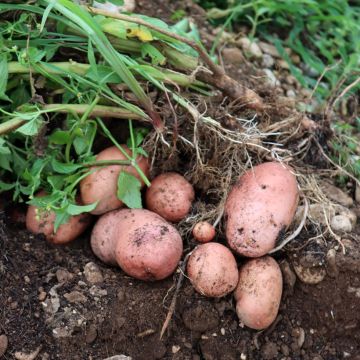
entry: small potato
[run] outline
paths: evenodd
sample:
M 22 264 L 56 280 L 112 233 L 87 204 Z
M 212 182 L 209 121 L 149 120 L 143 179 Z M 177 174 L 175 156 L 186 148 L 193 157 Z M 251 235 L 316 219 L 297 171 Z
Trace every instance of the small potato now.
M 234 294 L 236 302 L 236 312 L 241 322 L 245 325 L 253 329 L 259 330 L 267 328 L 275 319 L 277 315 L 282 295 L 282 284 L 283 284 L 281 271 L 279 266 L 275 260 L 269 256 L 250 260 L 240 267 L 239 274 L 239 281 Z
M 91 213 L 96 215 L 100 215 L 123 206 L 123 202 L 117 198 L 118 178 L 121 171 L 125 171 L 135 176 L 140 180 L 142 180 L 135 168 L 131 166 L 113 165 L 102 167 L 91 167 L 92 172 L 80 182 L 80 191 L 82 200 L 85 205 L 91 204 L 98 201 L 96 208 Z M 115 146 L 102 150 L 96 157 L 96 161 L 127 160 L 124 154 Z M 148 176 L 149 167 L 147 159 L 142 156 L 138 156 L 136 162 L 145 175 Z M 131 156 L 131 150 L 125 145 L 121 145 L 126 152 Z
M 182 238 L 175 228 L 158 215 L 150 211 L 142 209 L 122 209 L 115 213 L 113 211 L 113 223 L 117 225 L 114 233 L 115 255 L 118 265 L 129 275 L 138 279 L 143 280 L 151 281 L 164 279 L 173 273 L 177 267 L 182 255 L 183 247 Z
M 194 237 L 198 242 L 205 243 L 209 242 L 213 240 L 216 234 L 215 229 L 209 222 L 203 221 L 198 223 L 194 226 L 192 233 Z
M 238 270 L 236 261 L 230 250 L 226 247 L 218 243 L 206 243 L 208 244 L 199 245 L 192 253 L 189 258 L 187 266 L 187 274 L 192 284 L 197 291 L 203 295 L 210 297 L 222 297 L 234 290 L 238 282 Z
M 53 211 L 40 211 L 36 206 L 30 205 L 28 208 L 26 216 L 26 226 L 27 230 L 35 234 L 44 234 L 48 241 L 55 244 L 65 244 L 74 240 L 85 231 L 87 227 L 91 224 L 92 218 L 90 214 L 86 213 L 70 217 L 67 223 L 60 225 L 55 234 L 54 231 L 54 227 L 56 215 Z M 35 196 L 45 196 L 45 192 L 41 191 Z
M 168 221 L 177 222 L 186 217 L 190 210 L 192 202 L 195 196 L 193 187 L 184 177 L 176 173 L 171 172 L 167 173 L 164 173 L 158 176 L 151 182 L 151 186 L 146 190 L 146 204 L 148 209 L 158 214 Z
M 291 169 L 277 162 L 269 162 L 254 167 L 242 175 L 229 194 L 225 205 L 226 227 L 226 236 L 229 246 L 238 253 L 244 256 L 251 257 L 259 257 L 266 254 L 275 247 L 277 239 L 281 237 L 291 223 L 296 211 L 299 196 L 296 178 L 291 172 Z

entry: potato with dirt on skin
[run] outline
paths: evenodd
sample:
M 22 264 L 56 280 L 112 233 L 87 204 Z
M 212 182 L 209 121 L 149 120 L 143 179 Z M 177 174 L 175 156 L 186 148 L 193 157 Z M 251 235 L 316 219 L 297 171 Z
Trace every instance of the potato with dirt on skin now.
M 202 221 L 197 223 L 196 223 L 192 231 L 192 233 L 196 241 L 203 243 L 205 243 L 209 242 L 213 240 L 216 234 L 215 227 L 208 222 L 206 221 Z
M 148 209 L 158 214 L 168 221 L 174 222 L 178 222 L 187 216 L 191 208 L 192 202 L 195 196 L 193 187 L 182 175 L 172 172 L 163 173 L 152 180 L 151 185 L 146 192 L 146 204 Z
M 118 183 L 118 178 L 121 171 L 125 171 L 133 175 L 139 179 L 144 186 L 144 184 L 135 168 L 129 165 L 107 165 L 109 166 L 97 167 L 93 167 L 90 169 L 91 173 L 82 180 L 80 184 L 80 191 L 82 200 L 85 205 L 89 205 L 98 201 L 96 208 L 91 213 L 96 215 L 100 215 L 123 206 L 123 202 L 117 197 Z M 127 160 L 126 156 L 115 146 L 112 146 L 101 151 L 96 157 L 97 161 Z M 149 168 L 148 160 L 143 156 L 141 155 L 137 157 L 136 162 L 145 175 L 148 176 Z M 131 156 L 131 150 L 125 145 L 121 145 L 127 154 Z
M 27 210 L 26 217 L 26 226 L 27 230 L 35 234 L 44 234 L 48 241 L 55 244 L 65 244 L 74 240 L 83 233 L 92 221 L 92 216 L 87 213 L 71 216 L 67 222 L 59 226 L 55 233 L 54 230 L 56 215 L 53 211 L 42 210 L 33 205 L 30 205 Z M 35 197 L 45 196 L 47 194 L 43 191 L 38 192 Z
M 239 281 L 234 294 L 236 305 L 236 312 L 241 322 L 245 325 L 253 329 L 260 330 L 264 329 L 271 325 L 277 316 L 282 294 L 282 288 L 283 284 L 282 275 L 280 268 L 276 261 L 270 256 L 263 257 L 249 260 L 239 268 Z
M 264 255 L 274 248 L 277 241 L 285 232 L 288 227 L 291 223 L 295 214 L 298 203 L 299 195 L 296 178 L 289 167 L 277 162 L 268 162 L 254 167 L 241 176 L 229 194 L 225 206 L 226 230 L 226 237 L 229 245 L 233 250 L 242 255 L 248 257 L 259 257 Z
M 208 297 L 222 297 L 228 294 L 234 290 L 238 282 L 238 270 L 236 261 L 233 255 L 229 249 L 223 245 L 218 243 L 208 243 L 197 246 L 189 258 L 187 266 L 187 274 L 193 286 L 199 293 Z
M 182 238 L 176 229 L 165 220 L 158 215 L 150 211 L 143 209 L 120 209 L 106 214 L 101 217 L 95 226 L 92 234 L 91 243 L 93 249 L 97 256 L 111 264 L 115 262 L 119 265 L 124 272 L 137 279 L 151 281 L 164 279 L 173 273 L 177 267 L 182 255 L 183 247 Z

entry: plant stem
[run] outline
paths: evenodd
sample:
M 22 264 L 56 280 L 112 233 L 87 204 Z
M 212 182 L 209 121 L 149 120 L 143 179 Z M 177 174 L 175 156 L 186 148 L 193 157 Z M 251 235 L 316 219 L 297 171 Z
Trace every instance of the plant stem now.
M 131 161 L 127 160 L 100 160 L 98 161 L 88 162 L 81 164 L 81 165 L 85 167 L 104 166 L 119 165 L 123 166 L 127 166 L 131 165 Z
M 104 117 L 122 119 L 130 119 L 134 120 L 149 121 L 139 115 L 127 110 L 123 108 L 108 106 L 96 105 L 89 115 L 91 117 Z M 54 112 L 63 113 L 68 113 L 83 114 L 87 111 L 89 106 L 86 104 L 49 104 L 42 107 L 42 113 Z M 18 117 L 16 117 L 0 124 L 0 135 L 3 135 L 17 129 L 28 121 Z

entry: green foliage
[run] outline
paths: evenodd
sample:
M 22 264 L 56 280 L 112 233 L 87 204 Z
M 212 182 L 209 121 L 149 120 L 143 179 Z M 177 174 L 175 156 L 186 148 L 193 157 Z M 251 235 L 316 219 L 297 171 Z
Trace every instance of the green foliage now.
M 198 54 L 189 46 L 170 37 L 136 24 L 92 15 L 76 2 L 68 0 L 38 0 L 30 3 L 0 3 L 0 191 L 11 191 L 15 201 L 25 201 L 47 211 L 56 212 L 56 229 L 71 216 L 94 210 L 96 203 L 84 206 L 77 203 L 79 182 L 90 173 L 92 168 L 109 165 L 95 159 L 93 145 L 97 137 L 106 137 L 127 156 L 124 161 L 111 161 L 115 165 L 133 166 L 145 185 L 151 184 L 135 161 L 138 156 L 148 156 L 142 147 L 143 140 L 149 130 L 142 127 L 133 128 L 132 120 L 128 122 L 129 137 L 127 144 L 132 151 L 131 156 L 123 149 L 100 117 L 91 116 L 92 112 L 102 106 L 125 112 L 129 118 L 149 120 L 148 112 L 153 104 L 144 89 L 152 85 L 172 96 L 177 94 L 178 86 L 166 86 L 166 82 L 205 91 L 206 86 L 181 72 L 166 70 L 165 65 L 182 63 L 185 69 L 194 70 L 198 63 Z M 118 196 L 128 207 L 141 208 L 140 180 L 132 174 L 122 170 L 118 179 Z M 184 36 L 198 38 L 195 27 L 184 21 L 181 27 L 171 27 L 159 19 L 136 15 L 149 23 Z M 137 102 L 130 102 L 113 90 L 112 83 L 127 87 L 137 98 Z M 45 190 L 47 195 L 42 197 L 35 196 L 39 190 Z M 78 63 L 67 59 L 72 56 L 82 60 Z M 122 5 L 122 0 L 110 0 L 115 5 Z M 145 88 L 143 81 L 150 83 Z

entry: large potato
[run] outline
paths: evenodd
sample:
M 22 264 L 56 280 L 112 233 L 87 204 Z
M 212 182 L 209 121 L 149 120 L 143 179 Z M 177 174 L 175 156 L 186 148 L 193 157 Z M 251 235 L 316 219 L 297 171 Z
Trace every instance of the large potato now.
M 151 281 L 164 279 L 174 272 L 179 262 L 182 255 L 183 247 L 181 236 L 175 228 L 158 215 L 150 211 L 142 209 L 124 209 L 117 212 L 112 212 L 114 224 L 117 223 L 114 233 L 115 255 L 118 265 L 129 275 L 138 279 Z
M 123 217 L 116 215 L 123 210 L 115 210 L 107 213 L 101 216 L 97 221 L 92 231 L 91 237 L 90 241 L 91 247 L 94 253 L 100 260 L 109 265 L 117 265 L 115 254 L 115 245 L 117 226 L 123 219 Z
M 280 268 L 275 260 L 269 256 L 250 260 L 240 267 L 239 274 L 239 281 L 234 294 L 236 302 L 236 311 L 239 318 L 242 323 L 250 328 L 259 330 L 267 328 L 275 319 L 277 315 L 282 295 L 282 276 Z
M 96 208 L 90 213 L 99 215 L 121 207 L 124 203 L 117 198 L 118 178 L 121 171 L 125 171 L 135 176 L 140 180 L 141 179 L 134 166 L 110 165 L 109 166 L 99 167 L 93 167 L 89 170 L 93 171 L 80 182 L 80 191 L 82 200 L 85 205 L 91 204 L 98 201 Z M 127 160 L 124 154 L 115 146 L 102 150 L 96 157 L 96 161 Z M 141 170 L 148 176 L 149 167 L 147 159 L 142 156 L 138 156 L 136 161 Z M 126 145 L 122 145 L 123 149 L 131 156 L 131 150 Z
M 226 236 L 229 246 L 240 254 L 249 257 L 259 257 L 266 254 L 275 247 L 276 242 L 284 233 L 292 221 L 298 204 L 298 188 L 296 179 L 289 168 L 277 162 L 269 162 L 254 167 L 242 175 L 229 194 L 225 206 L 225 214 L 227 219 L 226 226 Z
M 55 234 L 54 227 L 56 215 L 53 211 L 43 211 L 32 205 L 29 205 L 26 215 L 26 228 L 31 232 L 35 234 L 44 234 L 48 241 L 55 244 L 65 244 L 74 240 L 85 231 L 87 227 L 91 224 L 91 214 L 85 213 L 70 217 L 67 223 L 60 225 Z M 45 196 L 45 192 L 41 191 L 35 196 Z
M 234 290 L 238 282 L 238 270 L 236 261 L 230 250 L 226 247 L 218 243 L 206 243 L 208 244 L 199 245 L 192 253 L 189 258 L 187 266 L 187 273 L 190 280 L 196 290 L 203 295 L 210 297 L 222 297 Z
M 186 217 L 190 210 L 192 202 L 195 196 L 193 187 L 184 177 L 176 173 L 171 172 L 167 173 L 164 173 L 158 176 L 151 182 L 151 186 L 146 190 L 146 204 L 148 209 L 158 214 L 168 221 L 177 222 Z

